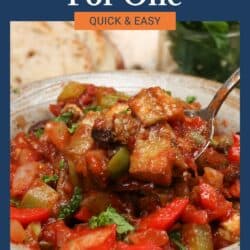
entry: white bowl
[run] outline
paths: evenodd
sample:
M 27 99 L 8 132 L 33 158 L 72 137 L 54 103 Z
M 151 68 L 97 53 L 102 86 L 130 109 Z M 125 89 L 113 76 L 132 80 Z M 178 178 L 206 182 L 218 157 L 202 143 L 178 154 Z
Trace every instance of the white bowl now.
M 196 96 L 198 101 L 204 106 L 208 104 L 221 84 L 215 82 L 199 78 L 189 76 L 174 74 L 168 74 L 156 72 L 119 71 L 121 72 L 94 73 L 70 75 L 36 82 L 20 90 L 20 95 L 12 94 L 11 99 L 11 135 L 13 136 L 21 129 L 16 125 L 22 116 L 26 122 L 26 130 L 31 125 L 39 121 L 47 118 L 51 116 L 48 110 L 48 104 L 56 102 L 56 99 L 64 84 L 71 80 L 86 83 L 92 83 L 98 85 L 113 87 L 120 91 L 130 94 L 134 94 L 143 88 L 146 88 L 152 86 L 159 86 L 172 92 L 172 95 L 185 99 L 188 95 Z M 240 131 L 240 94 L 238 89 L 235 89 L 226 100 L 218 114 L 219 128 L 220 129 L 229 133 Z M 229 250 L 236 250 L 240 249 L 239 243 L 235 244 L 225 249 Z M 18 250 L 17 246 L 12 245 L 11 250 Z

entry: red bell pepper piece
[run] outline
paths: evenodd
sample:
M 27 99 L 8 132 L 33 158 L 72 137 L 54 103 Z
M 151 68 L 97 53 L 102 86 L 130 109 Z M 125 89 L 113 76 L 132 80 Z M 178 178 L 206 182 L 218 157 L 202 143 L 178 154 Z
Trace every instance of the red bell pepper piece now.
M 159 209 L 145 217 L 141 219 L 140 223 L 139 221 L 138 229 L 142 229 L 153 228 L 161 230 L 166 230 L 170 229 L 177 220 L 182 214 L 186 207 L 189 202 L 189 199 L 185 198 L 177 198 L 174 200 L 169 204 L 168 204 L 164 207 Z
M 167 235 L 166 231 L 154 229 L 147 229 L 145 230 L 132 233 L 128 236 L 129 242 L 133 243 L 134 244 L 151 244 L 157 246 L 162 247 L 167 245 L 169 241 L 168 235 Z
M 113 248 L 116 242 L 116 225 L 112 225 L 104 227 L 95 229 L 84 230 L 81 233 L 81 231 L 75 235 L 74 235 L 72 240 L 68 241 L 67 243 L 62 246 L 61 250 L 73 250 L 77 249 L 88 250 L 109 250 Z
M 48 219 L 50 215 L 50 209 L 44 208 L 19 208 L 11 207 L 10 210 L 10 217 L 11 219 L 19 221 L 21 224 L 26 225 L 32 222 L 37 221 L 44 221 Z
M 127 244 L 122 242 L 118 242 L 116 245 L 115 250 L 162 250 L 162 248 L 149 243 L 144 243 L 132 245 Z
M 182 221 L 185 223 L 205 224 L 209 223 L 208 222 L 208 214 L 206 210 L 200 210 L 193 206 L 194 205 L 188 204 L 181 217 Z
M 208 217 L 210 221 L 212 220 L 219 219 L 223 220 L 225 219 L 231 214 L 232 210 L 232 203 L 226 200 L 224 196 L 217 190 L 209 184 L 204 183 L 199 185 L 200 198 L 200 202 L 202 206 L 202 207 L 206 209 L 208 213 Z
M 240 162 L 240 135 L 236 134 L 234 134 L 233 137 L 233 145 L 229 148 L 228 153 L 228 160 L 232 163 L 239 164 Z

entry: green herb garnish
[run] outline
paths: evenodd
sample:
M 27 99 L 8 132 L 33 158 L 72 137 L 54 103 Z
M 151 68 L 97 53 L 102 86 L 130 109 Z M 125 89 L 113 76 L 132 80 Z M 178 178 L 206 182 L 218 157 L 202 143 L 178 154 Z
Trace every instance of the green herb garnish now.
M 73 195 L 71 199 L 68 203 L 69 204 L 63 205 L 61 206 L 59 212 L 58 219 L 64 219 L 70 216 L 76 212 L 79 207 L 82 200 L 82 192 L 80 188 L 79 187 L 75 187 Z
M 83 110 L 84 114 L 87 114 L 89 111 L 98 112 L 102 111 L 102 107 L 100 106 L 95 105 L 91 105 L 89 106 L 84 109 Z
M 60 122 L 69 123 L 72 118 L 73 114 L 72 112 L 66 112 L 62 114 L 54 119 L 54 121 Z
M 101 213 L 97 216 L 93 216 L 89 221 L 89 224 L 90 228 L 95 228 L 104 226 L 112 224 L 116 224 L 117 226 L 117 233 L 121 235 L 129 232 L 134 230 L 134 227 L 126 221 L 126 219 L 118 213 L 117 212 L 115 209 L 110 206 L 105 211 Z
M 173 231 L 169 233 L 169 237 L 172 242 L 177 246 L 179 250 L 187 250 L 187 249 L 183 244 L 181 238 L 181 233 L 177 231 Z
M 187 96 L 186 98 L 186 102 L 189 104 L 191 104 L 196 101 L 196 97 L 194 96 Z
M 44 129 L 42 128 L 40 128 L 34 131 L 35 136 L 39 139 L 43 134 L 44 133 Z
M 43 182 L 47 183 L 45 184 L 49 183 L 53 183 L 57 181 L 59 177 L 57 175 L 47 176 L 49 175 L 44 175 L 42 178 Z
M 76 123 L 73 123 L 68 129 L 68 130 L 70 134 L 74 134 L 78 126 Z
M 65 160 L 63 159 L 61 159 L 59 163 L 59 167 L 60 169 L 64 169 L 65 165 Z

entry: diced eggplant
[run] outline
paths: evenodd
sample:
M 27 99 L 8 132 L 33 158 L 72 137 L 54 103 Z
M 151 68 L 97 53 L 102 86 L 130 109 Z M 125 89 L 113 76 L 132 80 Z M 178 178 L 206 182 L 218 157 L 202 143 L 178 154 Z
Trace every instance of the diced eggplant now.
M 177 148 L 175 145 L 175 136 L 173 132 L 171 127 L 167 124 L 161 125 L 150 128 L 150 129 L 140 133 L 137 137 L 134 150 L 131 156 L 131 163 L 129 171 L 132 176 L 139 179 L 146 181 L 151 181 L 157 184 L 164 185 L 169 185 L 172 180 L 172 168 L 176 160 L 176 158 L 179 153 Z
M 151 88 L 142 90 L 134 97 L 129 100 L 129 106 L 134 114 L 138 117 L 145 126 L 149 126 L 161 121 L 164 120 L 166 121 L 174 119 L 181 119 L 184 117 L 183 106 L 181 103 L 174 98 L 166 93 L 165 91 L 158 87 L 153 87 Z

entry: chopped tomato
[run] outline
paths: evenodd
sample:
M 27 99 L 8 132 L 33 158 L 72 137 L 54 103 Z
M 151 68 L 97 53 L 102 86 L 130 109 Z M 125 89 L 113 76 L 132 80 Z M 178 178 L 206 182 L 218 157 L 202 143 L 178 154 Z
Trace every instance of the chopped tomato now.
M 26 225 L 32 222 L 39 221 L 43 221 L 48 219 L 50 215 L 50 210 L 46 208 L 19 208 L 11 207 L 10 210 L 10 217 L 11 219 L 19 221 L 21 224 Z
M 23 227 L 19 221 L 11 219 L 10 222 L 10 237 L 12 242 L 17 243 L 23 243 L 23 242 L 25 238 L 25 231 Z
M 240 182 L 238 178 L 234 183 L 230 186 L 229 191 L 232 196 L 236 198 L 240 198 Z
M 147 230 L 135 232 L 129 235 L 128 237 L 129 241 L 133 243 L 134 244 L 151 244 L 157 246 L 165 246 L 169 241 L 166 231 L 153 229 L 147 229 Z
M 81 95 L 80 99 L 79 97 L 79 102 L 80 106 L 85 106 L 91 104 L 95 98 L 96 91 L 96 87 L 93 85 L 88 85 L 86 88 L 86 89 L 85 93 Z
M 190 204 L 189 203 L 183 213 L 181 218 L 184 223 L 188 223 L 203 224 L 207 224 L 208 222 L 208 215 L 206 210 L 200 210 L 198 209 L 194 206 Z
M 38 166 L 39 168 L 39 163 L 35 162 L 31 162 L 21 166 L 19 166 L 13 175 L 12 180 L 11 191 L 11 195 L 15 197 L 15 196 L 19 196 L 24 195 L 40 172 L 37 171 L 39 171 Z
M 77 249 L 86 250 L 110 250 L 115 245 L 116 239 L 116 226 L 114 225 L 96 229 L 84 230 L 83 231 L 78 233 L 78 236 L 74 236 L 73 239 L 66 243 L 62 246 L 61 250 L 79 250 Z
M 156 246 L 150 243 L 142 243 L 133 245 L 127 244 L 123 242 L 118 242 L 115 247 L 114 249 L 117 250 L 162 250 L 162 248 L 158 246 Z
M 43 239 L 51 244 L 56 248 L 56 247 L 60 247 L 70 239 L 73 235 L 73 230 L 67 227 L 62 220 L 60 220 L 53 223 L 46 225 L 45 226 L 42 232 L 42 235 Z
M 189 202 L 189 199 L 185 198 L 176 198 L 176 199 L 171 202 L 171 203 L 166 205 L 165 207 L 161 208 L 145 217 L 141 219 L 140 223 L 139 221 L 138 229 L 142 229 L 153 228 L 161 230 L 169 230 L 182 214 L 186 207 Z
M 63 150 L 65 147 L 69 142 L 70 138 L 70 134 L 67 127 L 65 123 L 61 122 L 60 122 L 50 121 L 52 122 L 48 122 L 45 127 L 45 132 L 47 135 L 49 139 L 59 150 Z
M 25 134 L 24 133 L 20 133 L 12 140 L 11 149 L 11 155 L 12 159 L 17 165 L 21 165 L 27 163 L 35 161 L 37 161 L 41 158 L 40 157 L 39 153 L 32 148 L 27 139 Z
M 234 134 L 233 139 L 233 145 L 229 148 L 228 153 L 228 160 L 232 163 L 239 164 L 240 162 L 240 135 L 236 134 Z
M 206 209 L 208 213 L 208 217 L 210 221 L 213 220 L 218 219 L 222 220 L 228 217 L 230 214 L 232 210 L 232 203 L 226 200 L 222 194 L 217 190 L 213 187 L 207 184 L 204 183 L 199 185 L 200 196 L 200 200 L 202 207 Z
M 56 104 L 50 104 L 49 108 L 52 114 L 56 116 L 59 116 L 63 107 L 64 107 L 64 103 L 58 103 Z

